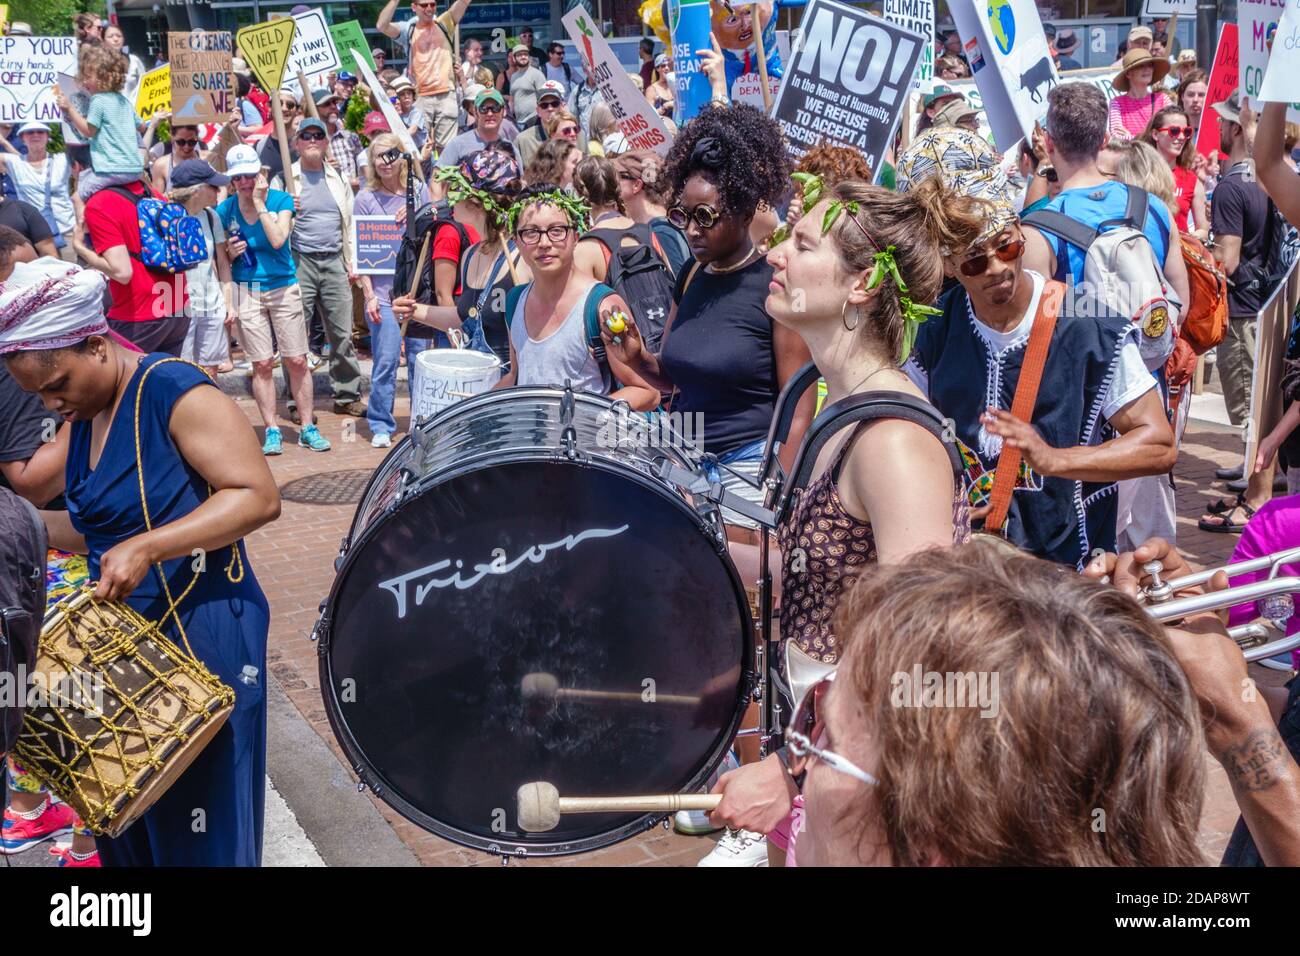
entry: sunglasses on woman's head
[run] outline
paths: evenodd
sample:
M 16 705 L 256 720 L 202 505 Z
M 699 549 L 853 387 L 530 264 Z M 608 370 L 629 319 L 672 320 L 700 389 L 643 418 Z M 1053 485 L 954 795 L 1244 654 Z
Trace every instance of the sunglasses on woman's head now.
M 961 273 L 968 277 L 976 277 L 986 273 L 992 256 L 1003 262 L 1012 262 L 1020 258 L 1024 250 L 1025 240 L 1021 238 L 1008 241 L 995 249 L 990 253 L 985 253 L 973 256 L 963 261 L 959 267 Z
M 720 213 L 713 207 L 707 204 L 699 204 L 689 211 L 681 206 L 676 206 L 667 211 L 667 217 L 670 223 L 678 229 L 685 230 L 692 219 L 701 229 L 711 229 L 721 217 Z
M 823 703 L 835 679 L 833 672 L 811 687 L 797 704 L 786 732 L 786 739 L 789 774 L 797 779 L 805 774 L 814 759 L 819 760 L 832 769 L 872 786 L 879 786 L 879 780 L 844 757 L 820 746 L 825 737 L 826 731 L 824 720 L 818 715 L 818 705 Z
M 1194 132 L 1193 128 L 1189 126 L 1168 126 L 1157 128 L 1157 132 L 1161 132 L 1166 134 L 1173 138 L 1188 138 L 1192 136 Z

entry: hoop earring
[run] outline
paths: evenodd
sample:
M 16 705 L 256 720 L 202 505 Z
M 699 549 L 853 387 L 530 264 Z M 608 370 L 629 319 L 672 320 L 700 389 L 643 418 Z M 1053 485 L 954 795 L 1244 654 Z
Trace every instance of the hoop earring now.
M 848 300 L 846 299 L 841 311 L 841 317 L 843 326 L 847 332 L 854 332 L 858 326 L 860 319 L 860 310 L 855 307 L 855 320 L 851 327 L 847 320 L 846 309 L 847 311 Z

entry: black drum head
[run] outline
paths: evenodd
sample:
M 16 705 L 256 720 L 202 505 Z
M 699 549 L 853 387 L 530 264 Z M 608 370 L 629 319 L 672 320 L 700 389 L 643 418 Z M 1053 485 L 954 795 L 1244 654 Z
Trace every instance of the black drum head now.
M 428 488 L 368 530 L 347 555 L 331 597 L 320 670 L 327 711 L 339 740 L 376 794 L 420 826 L 466 846 L 501 853 L 560 854 L 604 846 L 651 826 L 655 818 L 638 814 L 565 815 L 551 832 L 528 834 L 519 825 L 515 791 L 525 783 L 548 781 L 564 796 L 607 796 L 680 792 L 699 787 L 720 760 L 736 731 L 750 685 L 753 640 L 747 602 L 730 561 L 719 554 L 690 508 L 648 479 L 606 466 L 550 461 L 513 462 L 464 474 Z

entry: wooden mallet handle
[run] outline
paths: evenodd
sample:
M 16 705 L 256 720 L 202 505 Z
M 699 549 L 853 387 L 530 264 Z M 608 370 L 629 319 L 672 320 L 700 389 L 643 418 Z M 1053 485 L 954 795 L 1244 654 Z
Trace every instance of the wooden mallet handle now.
M 548 782 L 541 781 L 525 784 L 517 790 L 517 818 L 520 829 L 526 832 L 546 832 L 558 826 L 562 813 L 646 813 L 665 814 L 683 810 L 714 810 L 722 800 L 722 794 L 676 794 L 592 797 L 560 797 L 557 788 Z

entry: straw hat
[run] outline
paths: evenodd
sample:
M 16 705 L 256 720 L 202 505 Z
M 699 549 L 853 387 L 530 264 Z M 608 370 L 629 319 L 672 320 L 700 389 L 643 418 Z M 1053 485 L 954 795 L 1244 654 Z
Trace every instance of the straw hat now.
M 1129 89 L 1128 73 L 1136 67 L 1151 64 L 1154 68 L 1152 86 L 1156 86 L 1166 77 L 1170 70 L 1170 62 L 1165 58 L 1155 56 L 1148 50 L 1138 48 L 1130 50 L 1124 56 L 1119 74 L 1112 82 L 1114 88 L 1123 93 L 1127 93 Z

